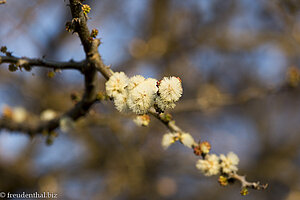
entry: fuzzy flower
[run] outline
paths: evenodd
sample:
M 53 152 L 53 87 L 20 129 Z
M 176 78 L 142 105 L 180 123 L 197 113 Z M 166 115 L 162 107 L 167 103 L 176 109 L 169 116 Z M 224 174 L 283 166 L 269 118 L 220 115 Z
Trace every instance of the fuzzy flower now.
M 148 78 L 143 82 L 147 82 L 149 85 L 150 83 L 153 88 L 153 91 L 154 89 L 156 93 L 158 90 L 157 85 L 156 87 L 157 80 L 153 78 Z
M 129 110 L 127 103 L 127 99 L 128 97 L 127 93 L 124 92 L 124 93 L 116 95 L 114 98 L 114 102 L 116 109 L 120 112 L 127 113 Z
M 125 92 L 125 87 L 127 86 L 129 78 L 128 80 L 128 78 L 124 72 L 115 72 L 109 79 L 106 83 L 106 91 L 108 96 L 111 97 L 115 97 L 119 94 L 121 94 Z
M 134 89 L 136 87 L 141 83 L 145 81 L 145 78 L 143 76 L 139 75 L 136 75 L 130 78 L 128 83 L 127 90 L 129 90 L 129 91 Z
M 163 111 L 167 109 L 172 109 L 177 105 L 173 102 L 169 102 L 163 101 L 161 97 L 157 97 L 155 102 L 158 107 L 159 108 Z
M 157 89 L 156 85 L 156 81 L 155 79 L 151 79 L 149 78 L 144 81 L 137 86 L 132 90 L 129 93 L 127 103 L 130 110 L 137 114 L 143 114 L 147 113 L 150 107 L 154 105 L 154 101 L 156 96 Z
M 183 91 L 180 79 L 175 77 L 164 77 L 159 83 L 159 89 L 158 91 L 160 96 L 163 101 L 168 102 L 174 102 L 178 101 L 181 96 Z
M 193 137 L 188 133 L 183 133 L 180 135 L 180 139 L 181 143 L 190 148 L 192 148 L 192 147 L 195 142 Z
M 239 162 L 239 158 L 238 157 L 235 153 L 231 152 L 229 152 L 226 157 L 224 154 L 221 154 L 220 157 L 221 162 L 220 164 L 223 172 L 226 173 L 236 172 L 238 170 L 237 166 Z
M 164 134 L 162 139 L 162 143 L 161 143 L 164 149 L 166 149 L 177 140 L 177 136 L 175 134 L 171 133 L 167 133 L 165 134 Z
M 57 115 L 58 114 L 54 111 L 50 109 L 46 109 L 48 110 L 45 110 L 41 113 L 40 118 L 41 120 L 46 121 L 54 119 Z
M 219 173 L 220 166 L 219 164 L 219 160 L 218 156 L 214 154 L 211 154 L 206 156 L 205 160 L 198 160 L 196 166 L 205 176 L 210 176 L 215 175 Z
M 25 121 L 27 117 L 27 113 L 25 109 L 21 107 L 17 107 L 13 109 L 12 116 L 12 120 L 18 123 L 21 123 Z
M 142 116 L 138 116 L 133 120 L 137 126 L 148 126 L 150 122 L 150 118 L 149 115 L 140 115 Z

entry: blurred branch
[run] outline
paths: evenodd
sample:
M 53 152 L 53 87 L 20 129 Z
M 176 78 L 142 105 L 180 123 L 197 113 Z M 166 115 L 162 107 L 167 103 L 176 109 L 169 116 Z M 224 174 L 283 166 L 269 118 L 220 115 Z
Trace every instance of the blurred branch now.
M 81 8 L 81 4 L 79 0 L 70 0 L 70 5 L 72 16 L 73 17 L 72 22 L 74 26 L 74 31 L 77 32 L 83 45 L 86 56 L 86 60 L 84 62 L 76 64 L 77 68 L 73 66 L 73 69 L 79 69 L 84 73 L 85 81 L 85 89 L 84 94 L 81 100 L 71 109 L 64 114 L 59 117 L 52 120 L 46 122 L 40 121 L 37 123 L 31 123 L 27 122 L 23 123 L 18 123 L 8 119 L 4 118 L 0 119 L 0 129 L 5 129 L 11 131 L 18 131 L 27 133 L 33 135 L 41 133 L 45 131 L 50 132 L 59 127 L 60 120 L 65 117 L 69 117 L 73 120 L 76 120 L 87 113 L 92 105 L 97 101 L 96 84 L 96 70 L 100 71 L 104 77 L 108 79 L 112 75 L 112 71 L 110 71 L 109 67 L 105 66 L 98 51 L 98 46 L 100 45 L 100 41 L 97 39 L 90 40 L 90 32 L 87 26 L 87 17 L 83 12 Z M 64 69 L 68 67 L 70 63 L 47 62 L 39 59 L 17 58 L 10 55 L 1 57 L 1 62 L 8 62 L 20 65 L 21 66 L 25 64 L 38 65 L 50 67 L 55 68 L 63 67 Z
M 6 0 L 0 0 L 0 4 L 5 4 L 6 2 Z
M 104 65 L 102 60 L 98 51 L 98 47 L 100 44 L 100 40 L 96 39 L 90 40 L 90 32 L 87 26 L 87 16 L 83 12 L 81 8 L 82 3 L 78 0 L 70 0 L 70 4 L 71 12 L 73 18 L 72 23 L 74 27 L 74 32 L 77 32 L 83 45 L 86 56 L 85 64 L 81 71 L 84 73 L 85 81 L 85 89 L 84 94 L 81 100 L 71 109 L 61 116 L 57 118 L 47 122 L 41 122 L 31 125 L 28 123 L 17 123 L 10 120 L 4 119 L 0 120 L 0 129 L 6 129 L 12 131 L 19 131 L 28 133 L 32 135 L 35 134 L 42 133 L 44 130 L 49 132 L 59 127 L 60 120 L 65 117 L 70 117 L 73 121 L 84 115 L 89 111 L 90 107 L 94 104 L 97 99 L 96 86 L 96 72 L 97 70 L 101 72 L 105 78 L 108 78 L 112 73 L 107 66 Z M 6 61 L 10 61 L 15 63 L 19 61 L 20 59 L 8 57 L 4 57 Z M 41 64 L 45 65 L 45 63 L 37 60 L 24 60 L 30 63 Z M 49 61 L 47 64 L 49 65 Z
M 270 96 L 275 95 L 281 94 L 287 92 L 298 92 L 297 86 L 291 86 L 290 82 L 286 82 L 277 88 L 264 88 L 266 89 L 258 88 L 248 88 L 239 94 L 235 96 L 230 96 L 228 93 L 227 96 L 221 93 L 214 94 L 214 96 L 207 96 L 199 97 L 194 99 L 182 100 L 172 111 L 172 113 L 189 112 L 203 112 L 215 110 L 221 108 L 228 106 L 234 106 L 243 105 L 256 100 L 261 100 Z M 221 98 L 219 97 L 223 95 L 224 97 Z M 218 96 L 220 99 L 218 100 Z
M 61 70 L 72 69 L 78 70 L 82 72 L 84 68 L 85 64 L 85 61 L 77 62 L 70 60 L 69 62 L 65 62 L 49 61 L 42 59 L 32 59 L 24 57 L 18 58 L 20 57 L 10 56 L 0 56 L 0 64 L 5 63 L 9 63 L 14 64 L 21 67 L 23 66 L 27 66 L 32 67 L 37 66 L 46 68 L 59 69 Z
M 69 118 L 75 121 L 76 120 L 82 116 L 84 116 L 89 110 L 89 109 L 98 99 L 95 97 L 96 98 L 91 101 L 85 101 L 85 99 L 83 99 L 79 102 L 72 108 L 64 114 L 52 120 L 48 121 L 42 121 L 40 120 L 36 122 L 32 122 L 28 121 L 20 123 L 14 121 L 10 119 L 5 118 L 5 117 L 0 119 L 0 130 L 4 129 L 10 131 L 14 131 L 18 132 L 27 133 L 32 136 L 35 135 L 40 134 L 44 132 L 50 132 L 54 130 L 59 127 L 60 123 L 60 120 L 64 118 Z

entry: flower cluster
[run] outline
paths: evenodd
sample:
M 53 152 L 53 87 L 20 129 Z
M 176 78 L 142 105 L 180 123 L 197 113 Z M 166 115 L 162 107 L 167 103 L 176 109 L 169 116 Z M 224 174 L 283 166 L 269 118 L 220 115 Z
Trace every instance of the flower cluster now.
M 161 143 L 164 149 L 167 149 L 169 146 L 177 141 L 179 141 L 186 146 L 190 148 L 192 148 L 193 147 L 195 143 L 194 138 L 188 133 L 183 132 L 173 133 L 169 133 L 171 132 L 164 134 L 163 138 L 162 139 L 162 143 Z
M 234 173 L 238 170 L 237 166 L 239 162 L 239 159 L 237 155 L 232 152 L 229 152 L 226 157 L 223 153 L 218 157 L 217 155 L 213 154 L 209 154 L 205 156 L 205 159 L 201 159 L 197 162 L 196 166 L 200 171 L 204 173 L 205 176 L 209 176 L 216 175 L 219 173 L 226 174 Z
M 114 99 L 114 103 L 117 110 L 121 112 L 126 112 L 131 111 L 137 114 L 142 115 L 147 113 L 151 107 L 155 107 L 160 109 L 162 112 L 166 109 L 173 108 L 175 107 L 175 102 L 178 101 L 182 94 L 182 90 L 181 79 L 174 77 L 164 77 L 162 80 L 158 81 L 152 78 L 147 78 L 147 79 L 140 75 L 138 75 L 128 78 L 124 72 L 115 72 L 106 83 L 106 91 L 108 96 Z
M 202 155 L 203 159 L 197 160 L 196 167 L 206 176 L 210 176 L 220 174 L 218 173 L 224 174 L 228 174 L 237 172 L 238 168 L 237 167 L 239 160 L 238 156 L 232 152 L 229 152 L 226 157 L 223 153 L 219 157 L 215 154 L 209 154 L 210 149 L 211 147 L 209 143 L 205 141 L 203 142 L 196 143 L 193 137 L 189 133 L 183 132 L 169 132 L 165 134 L 164 133 L 161 144 L 165 150 L 172 144 L 178 141 L 190 148 L 193 148 L 195 155 Z
M 150 108 L 154 107 L 159 114 L 160 119 L 164 122 L 173 123 L 172 117 L 170 115 L 163 113 L 166 109 L 171 109 L 175 107 L 175 103 L 179 100 L 183 92 L 180 78 L 176 77 L 164 77 L 162 80 L 158 81 L 152 78 L 145 78 L 141 75 L 137 75 L 130 78 L 123 72 L 115 72 L 106 83 L 106 88 L 107 96 L 113 99 L 116 109 L 121 112 L 128 112 L 130 111 L 138 115 L 133 121 L 139 126 L 149 126 L 150 118 L 147 114 Z M 205 176 L 210 176 L 220 174 L 219 182 L 222 186 L 226 186 L 232 178 L 232 175 L 237 174 L 239 159 L 237 155 L 230 151 L 227 155 L 221 154 L 222 155 L 210 154 L 211 144 L 205 141 L 194 142 L 195 141 L 191 134 L 182 131 L 179 129 L 170 129 L 174 131 L 164 134 L 161 143 L 162 147 L 166 149 L 171 145 L 177 141 L 189 148 L 193 149 L 195 155 L 203 157 L 197 161 L 196 166 Z

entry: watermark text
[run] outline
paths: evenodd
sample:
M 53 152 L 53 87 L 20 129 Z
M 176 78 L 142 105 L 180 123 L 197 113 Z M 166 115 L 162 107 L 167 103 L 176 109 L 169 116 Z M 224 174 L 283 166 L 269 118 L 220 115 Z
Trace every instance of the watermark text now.
M 13 198 L 20 199 L 20 198 L 27 199 L 25 198 L 32 199 L 57 199 L 58 197 L 56 193 L 50 192 L 40 192 L 28 193 L 24 192 L 20 193 L 2 192 L 0 192 L 0 199 L 2 198 L 6 198 L 15 199 Z

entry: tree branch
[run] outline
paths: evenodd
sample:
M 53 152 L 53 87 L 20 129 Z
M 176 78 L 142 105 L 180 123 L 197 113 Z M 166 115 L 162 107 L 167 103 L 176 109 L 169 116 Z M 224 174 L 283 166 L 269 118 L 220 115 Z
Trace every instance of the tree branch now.
M 62 115 L 52 120 L 48 121 L 44 121 L 40 120 L 35 122 L 30 122 L 28 121 L 20 123 L 14 121 L 10 119 L 8 119 L 4 117 L 0 119 L 0 130 L 4 129 L 5 130 L 26 133 L 32 136 L 43 133 L 44 132 L 50 132 L 54 130 L 59 127 L 60 123 L 60 120 L 64 118 L 69 118 L 75 121 L 79 118 L 85 115 L 86 115 L 93 104 L 99 100 L 95 98 L 91 101 L 84 101 L 84 99 L 79 102 L 72 108 Z
M 246 176 L 239 175 L 235 173 L 234 173 L 229 176 L 229 178 L 230 178 L 240 181 L 242 189 L 243 188 L 250 188 L 258 190 L 265 189 L 268 187 L 268 184 L 260 184 L 260 182 L 249 182 L 246 180 Z
M 24 57 L 6 56 L 0 56 L 0 64 L 4 63 L 8 63 L 15 64 L 19 66 L 28 65 L 26 66 L 34 67 L 38 66 L 39 67 L 50 68 L 55 70 L 56 69 L 64 70 L 69 69 L 74 69 L 83 72 L 84 66 L 86 65 L 85 61 L 77 62 L 71 60 L 68 62 L 46 61 L 48 60 L 42 59 L 32 59 Z
M 77 32 L 83 45 L 88 62 L 92 65 L 89 67 L 94 68 L 98 71 L 107 79 L 112 75 L 112 72 L 109 67 L 104 64 L 100 55 L 98 51 L 98 47 L 100 44 L 100 40 L 91 38 L 89 28 L 88 30 L 87 21 L 87 17 L 83 12 L 81 8 L 81 4 L 80 0 L 70 0 L 70 7 L 73 19 L 72 22 L 74 29 L 75 32 Z
M 104 65 L 100 55 L 97 48 L 101 42 L 95 39 L 92 42 L 89 40 L 90 34 L 86 21 L 86 17 L 81 10 L 81 5 L 79 0 L 70 0 L 70 5 L 72 13 L 73 19 L 77 19 L 76 22 L 77 26 L 75 26 L 75 31 L 78 32 L 80 38 L 87 56 L 89 63 L 93 64 L 99 72 L 101 72 L 104 77 L 108 80 L 113 73 L 113 71 L 109 69 L 106 65 Z M 165 114 L 160 114 L 156 112 L 154 108 L 151 108 L 149 113 L 155 117 L 160 121 L 167 126 L 168 129 L 173 132 L 183 132 L 180 127 L 176 125 L 174 120 L 171 119 L 171 115 Z M 246 181 L 245 177 L 235 174 L 230 177 L 241 182 L 242 186 L 246 187 L 250 187 L 254 189 L 261 189 L 261 188 L 265 189 L 268 185 L 261 185 L 258 183 L 251 183 Z
M 172 132 L 183 132 L 181 128 L 177 126 L 174 120 L 173 121 L 170 114 L 158 114 L 155 110 L 154 108 L 151 108 L 149 112 L 152 115 L 160 121 L 167 126 L 168 129 Z M 261 184 L 258 182 L 249 182 L 246 180 L 246 176 L 239 175 L 235 173 L 233 173 L 229 175 L 229 178 L 235 180 L 239 181 L 241 183 L 241 187 L 244 188 L 250 188 L 258 190 L 265 189 L 268 187 L 268 184 Z
M 78 34 L 82 43 L 86 56 L 85 64 L 83 69 L 80 63 L 76 68 L 74 64 L 72 69 L 78 69 L 84 73 L 85 81 L 85 90 L 81 101 L 76 104 L 73 108 L 61 116 L 48 122 L 40 122 L 34 125 L 24 123 L 20 124 L 4 118 L 0 120 L 0 129 L 6 129 L 12 131 L 20 131 L 32 134 L 42 133 L 44 131 L 50 132 L 58 127 L 60 120 L 64 117 L 69 117 L 74 120 L 86 114 L 97 99 L 96 96 L 96 72 L 98 71 L 108 80 L 113 73 L 113 72 L 109 67 L 104 64 L 98 51 L 98 47 L 100 44 L 100 39 L 92 39 L 90 36 L 90 32 L 87 25 L 87 17 L 83 12 L 81 7 L 82 5 L 80 0 L 69 0 L 71 12 L 73 17 L 72 22 L 74 29 Z M 70 68 L 70 65 L 65 63 L 49 62 L 37 59 L 20 58 L 3 56 L 1 59 L 0 63 L 7 62 L 21 65 L 22 63 L 17 63 L 21 61 L 21 60 L 25 62 L 24 64 L 28 64 L 54 68 L 59 66 L 65 69 Z M 184 132 L 175 123 L 175 121 L 171 119 L 171 115 L 167 114 L 160 114 L 156 112 L 154 108 L 151 108 L 149 113 L 166 125 L 171 132 Z M 243 188 L 249 187 L 255 189 L 265 189 L 268 185 L 262 185 L 257 182 L 250 182 L 246 181 L 245 177 L 234 173 L 235 174 L 230 174 L 230 178 L 240 181 Z
M 83 69 L 81 70 L 84 74 L 85 80 L 85 89 L 84 94 L 80 102 L 79 102 L 71 109 L 61 116 L 50 121 L 46 122 L 39 122 L 35 124 L 23 123 L 18 123 L 8 120 L 4 118 L 0 120 L 0 129 L 4 129 L 12 131 L 19 131 L 27 133 L 31 135 L 39 134 L 45 131 L 51 132 L 53 130 L 59 127 L 59 123 L 61 119 L 65 117 L 69 117 L 74 120 L 75 120 L 86 114 L 97 99 L 96 96 L 96 70 L 100 71 L 107 80 L 112 74 L 112 71 L 104 65 L 102 60 L 98 51 L 98 46 L 100 45 L 100 41 L 96 39 L 90 41 L 90 34 L 89 30 L 87 26 L 87 19 L 82 10 L 81 9 L 81 4 L 79 0 L 70 0 L 70 5 L 72 17 L 73 17 L 72 21 L 74 24 L 75 30 L 73 31 L 77 32 L 83 45 L 86 56 L 85 64 Z M 18 62 L 19 60 L 15 58 L 4 56 L 6 62 L 9 58 L 10 61 Z M 35 63 L 42 64 L 36 60 L 29 60 Z M 42 62 L 44 64 L 46 62 Z
M 175 121 L 171 119 L 171 115 L 169 115 L 169 120 L 167 114 L 158 114 L 154 108 L 151 108 L 149 111 L 149 113 L 160 121 L 167 126 L 168 129 L 172 132 L 183 132 L 180 127 L 178 127 L 175 123 Z

